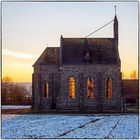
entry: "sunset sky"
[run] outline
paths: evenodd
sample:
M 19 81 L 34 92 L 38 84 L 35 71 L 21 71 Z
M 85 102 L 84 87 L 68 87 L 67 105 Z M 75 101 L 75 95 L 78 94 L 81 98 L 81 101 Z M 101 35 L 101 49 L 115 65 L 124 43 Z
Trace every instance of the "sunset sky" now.
M 93 31 L 99 28 L 114 18 L 114 5 L 118 6 L 117 7 L 117 15 L 119 23 L 119 49 L 121 61 L 122 71 L 128 75 L 134 70 L 138 71 L 138 2 L 2 2 L 2 76 L 10 76 L 14 81 L 21 82 L 31 82 L 33 70 L 32 66 L 47 46 L 48 47 L 60 47 L 60 36 L 63 35 L 63 37 L 84 37 Z M 90 37 L 113 37 L 113 23 L 112 23 Z

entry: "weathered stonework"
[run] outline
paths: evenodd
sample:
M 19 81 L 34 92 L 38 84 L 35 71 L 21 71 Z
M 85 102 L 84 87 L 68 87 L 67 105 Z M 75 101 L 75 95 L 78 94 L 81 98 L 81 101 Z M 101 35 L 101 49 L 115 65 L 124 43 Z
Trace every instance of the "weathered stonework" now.
M 65 107 L 65 109 L 95 109 L 96 110 L 102 103 L 102 109 L 106 109 L 114 107 L 119 109 L 121 104 L 118 104 L 118 98 L 120 102 L 121 100 L 121 94 L 117 94 L 120 93 L 121 93 L 121 80 L 120 71 L 116 66 L 112 66 L 92 65 L 81 65 L 77 66 L 66 65 L 62 66 L 62 70 L 60 75 L 61 79 L 60 83 L 60 94 L 58 95 L 59 99 L 59 104 L 58 104 L 61 109 L 64 109 L 64 105 Z M 69 80 L 68 80 L 70 76 L 72 76 L 76 78 L 76 98 L 74 99 L 70 99 L 69 96 Z M 94 80 L 95 84 L 94 93 L 94 97 L 93 99 L 89 99 L 87 96 L 87 79 L 88 77 L 92 77 Z M 105 82 L 107 77 L 111 77 L 112 81 L 112 98 L 110 99 L 106 99 L 106 87 Z M 102 74 L 101 85 L 99 82 L 98 74 L 100 73 Z M 101 92 L 98 92 L 99 89 L 101 89 Z M 102 99 L 98 99 L 100 98 L 101 95 Z M 98 102 L 100 102 L 99 106 L 98 103 Z M 81 76 L 82 74 L 82 78 Z
M 32 108 L 37 109 L 49 110 L 53 109 L 60 110 L 95 110 L 99 111 L 106 110 L 113 110 L 120 111 L 122 106 L 121 83 L 120 60 L 119 56 L 118 45 L 118 24 L 116 16 L 114 19 L 114 27 L 115 31 L 114 32 L 114 38 L 108 39 L 97 39 L 92 38 L 88 40 L 83 38 L 75 39 L 67 39 L 61 37 L 61 43 L 60 48 L 58 47 L 47 48 L 39 58 L 34 65 L 33 82 L 33 97 Z M 94 94 L 93 98 L 88 98 L 87 93 L 87 80 L 90 76 L 94 82 Z M 75 80 L 75 98 L 70 98 L 69 93 L 69 78 L 74 76 Z M 111 98 L 106 98 L 106 82 L 107 78 L 111 78 L 111 94 L 112 92 Z M 47 80 L 49 86 L 48 93 L 48 97 L 44 97 L 45 89 L 45 84 Z M 86 51 L 90 54 L 88 59 L 85 57 Z M 84 45 L 79 50 L 80 45 Z M 78 52 L 74 55 L 74 51 Z M 74 50 L 70 50 L 74 48 Z

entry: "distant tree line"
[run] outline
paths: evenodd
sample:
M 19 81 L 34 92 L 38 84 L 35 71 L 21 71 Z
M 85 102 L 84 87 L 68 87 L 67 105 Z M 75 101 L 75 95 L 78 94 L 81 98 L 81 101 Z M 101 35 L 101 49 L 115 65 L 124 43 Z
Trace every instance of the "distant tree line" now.
M 133 70 L 128 76 L 126 73 L 122 72 L 122 79 L 138 79 L 138 72 L 137 74 L 136 70 Z
M 12 79 L 9 77 L 7 76 L 3 78 L 2 81 L 1 87 L 2 91 L 1 98 L 1 103 L 4 104 L 31 104 L 31 94 L 30 92 L 25 86 L 19 85 L 16 83 L 12 82 Z M 127 75 L 123 72 L 122 73 L 122 79 L 138 79 L 138 75 L 135 69 L 129 76 Z
M 3 78 L 2 81 L 1 87 L 2 91 L 1 98 L 2 96 L 1 100 L 2 104 L 17 104 L 22 105 L 31 104 L 31 94 L 30 92 L 25 86 L 19 85 L 16 83 L 12 82 L 12 79 L 9 77 L 7 76 Z

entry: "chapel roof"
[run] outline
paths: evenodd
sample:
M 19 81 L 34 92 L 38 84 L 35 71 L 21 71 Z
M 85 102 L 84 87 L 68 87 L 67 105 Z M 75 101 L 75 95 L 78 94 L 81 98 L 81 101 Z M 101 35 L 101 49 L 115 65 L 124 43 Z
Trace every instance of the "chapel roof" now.
M 59 56 L 60 52 L 59 54 L 60 48 L 61 47 L 47 47 L 41 55 L 34 64 L 33 67 L 35 66 L 42 65 L 59 64 Z
M 61 37 L 61 51 L 62 57 L 61 55 L 62 63 L 65 64 L 81 64 L 87 62 L 86 57 L 87 55 L 89 60 L 88 61 L 89 63 L 100 64 L 113 64 L 117 63 L 117 54 L 115 44 L 115 39 L 113 38 L 65 38 Z

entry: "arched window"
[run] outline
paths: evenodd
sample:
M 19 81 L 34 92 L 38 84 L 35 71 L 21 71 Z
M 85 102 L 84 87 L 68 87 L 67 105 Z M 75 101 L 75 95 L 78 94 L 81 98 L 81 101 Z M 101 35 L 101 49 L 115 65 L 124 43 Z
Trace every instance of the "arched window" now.
M 70 98 L 75 98 L 75 78 L 74 77 L 70 77 L 69 80 L 69 94 Z
M 107 78 L 106 83 L 106 96 L 107 98 L 111 98 L 112 96 L 112 83 L 111 78 Z
M 44 97 L 47 97 L 48 99 L 49 87 L 47 80 L 45 83 L 44 90 Z
M 87 81 L 87 94 L 88 98 L 93 98 L 93 93 L 94 87 L 94 83 L 92 78 L 88 78 Z

